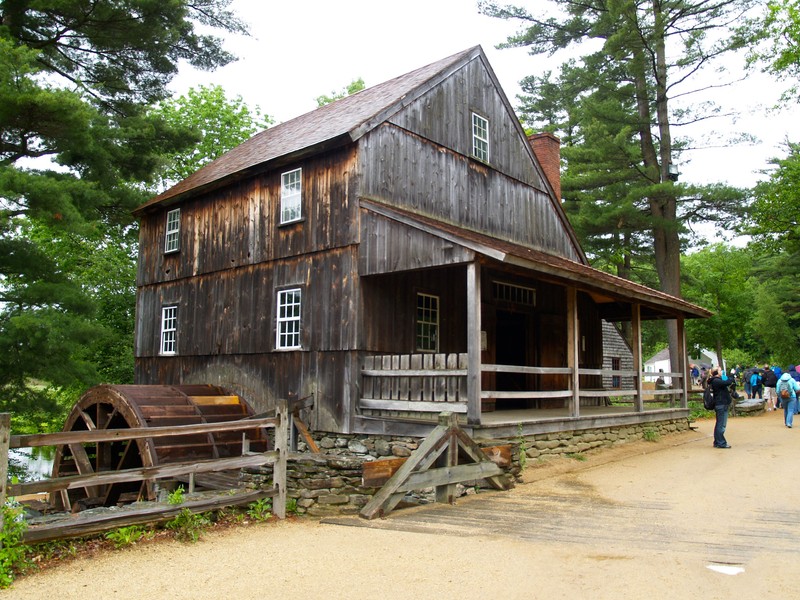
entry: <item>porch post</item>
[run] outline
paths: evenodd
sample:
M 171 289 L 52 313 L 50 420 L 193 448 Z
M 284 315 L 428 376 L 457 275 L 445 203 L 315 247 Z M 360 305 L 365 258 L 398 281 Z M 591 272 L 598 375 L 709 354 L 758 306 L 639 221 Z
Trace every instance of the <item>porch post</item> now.
M 683 315 L 676 318 L 677 330 L 677 335 L 679 346 L 679 350 L 681 358 L 680 365 L 680 371 L 682 374 L 682 379 L 680 403 L 681 408 L 688 408 L 688 387 L 689 377 L 688 360 L 686 340 L 685 321 Z
M 468 361 L 467 384 L 467 420 L 469 424 L 480 424 L 481 402 L 481 296 L 480 265 L 474 261 L 467 265 L 467 355 Z
M 639 304 L 632 304 L 632 338 L 631 343 L 633 354 L 633 365 L 636 375 L 634 381 L 636 390 L 635 403 L 635 410 L 642 413 L 644 409 L 643 399 L 642 370 L 642 351 L 641 328 L 641 308 Z
M 568 367 L 572 369 L 571 382 L 572 395 L 571 398 L 570 415 L 575 418 L 580 416 L 579 361 L 579 351 L 580 347 L 579 342 L 579 328 L 577 302 L 577 289 L 574 287 L 567 287 L 567 353 Z

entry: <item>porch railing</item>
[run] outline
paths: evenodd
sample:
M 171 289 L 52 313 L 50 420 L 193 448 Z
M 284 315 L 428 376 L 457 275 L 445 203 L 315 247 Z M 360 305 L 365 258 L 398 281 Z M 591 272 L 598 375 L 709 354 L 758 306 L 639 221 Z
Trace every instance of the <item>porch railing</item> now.
M 423 354 L 366 356 L 362 373 L 362 386 L 360 404 L 361 409 L 379 411 L 407 411 L 413 413 L 437 413 L 443 410 L 459 413 L 467 413 L 467 353 L 449 354 Z M 642 378 L 642 402 L 668 402 L 672 404 L 682 396 L 682 373 L 659 373 L 665 377 L 670 377 L 672 388 L 655 389 L 655 384 L 646 381 L 653 378 L 653 373 L 621 369 L 598 369 L 580 368 L 579 377 L 617 377 L 634 381 L 634 385 L 618 388 L 585 386 L 579 389 L 579 398 L 587 404 L 612 398 L 617 402 L 636 403 L 638 391 L 635 384 L 637 375 Z M 569 399 L 573 394 L 572 388 L 558 389 L 536 389 L 515 391 L 495 390 L 481 390 L 481 400 L 518 400 Z M 572 377 L 572 369 L 567 367 L 550 367 L 480 364 L 481 373 L 504 373 L 530 375 Z

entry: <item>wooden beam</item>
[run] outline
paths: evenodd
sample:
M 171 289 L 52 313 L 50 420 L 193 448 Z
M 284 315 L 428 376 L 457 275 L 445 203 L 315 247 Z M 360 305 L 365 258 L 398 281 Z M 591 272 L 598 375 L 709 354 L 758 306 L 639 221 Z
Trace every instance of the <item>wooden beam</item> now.
M 467 422 L 471 424 L 480 424 L 481 400 L 480 396 L 481 388 L 481 266 L 476 260 L 467 265 L 467 288 L 466 292 L 467 308 L 467 348 L 468 352 L 467 397 L 468 406 L 467 413 Z
M 386 508 L 396 490 L 407 478 L 410 474 L 429 453 L 440 446 L 441 441 L 447 434 L 447 426 L 438 425 L 420 445 L 409 458 L 395 473 L 385 485 L 379 490 L 368 504 L 363 507 L 359 514 L 364 518 L 373 519 L 383 515 Z
M 416 412 L 440 412 L 445 411 L 457 413 L 467 413 L 469 405 L 465 402 L 440 402 L 393 400 L 363 398 L 358 402 L 361 408 L 385 410 L 390 410 Z
M 572 370 L 571 375 L 571 383 L 572 395 L 570 401 L 570 415 L 576 418 L 580 416 L 580 394 L 579 375 L 580 353 L 579 337 L 580 335 L 578 317 L 577 289 L 571 286 L 566 288 L 567 294 L 567 353 L 568 367 Z
M 164 465 L 116 471 L 103 471 L 88 475 L 71 476 L 32 482 L 13 484 L 8 488 L 12 495 L 21 495 L 42 492 L 50 492 L 63 489 L 73 489 L 104 485 L 122 482 L 173 477 L 191 473 L 199 473 L 259 466 L 277 462 L 280 453 L 273 451 L 260 454 L 253 454 L 245 456 L 173 463 Z
M 305 441 L 312 453 L 320 453 L 320 450 L 305 424 L 298 416 L 292 415 L 292 421 L 294 426 L 301 435 Z
M 261 498 L 273 496 L 273 490 L 248 490 L 244 492 L 220 495 L 210 499 L 191 501 L 173 505 L 167 504 L 160 504 L 137 509 L 124 510 L 102 515 L 93 515 L 91 519 L 82 520 L 80 517 L 48 524 L 29 527 L 23 534 L 23 542 L 31 544 L 72 537 L 90 535 L 126 526 L 149 523 L 156 523 L 172 519 L 184 509 L 196 514 L 228 506 L 246 505 Z
M 273 502 L 273 512 L 279 519 L 284 519 L 286 515 L 287 491 L 287 467 L 289 447 L 289 430 L 290 424 L 288 406 L 288 402 L 280 402 L 277 408 L 277 414 L 278 424 L 275 428 L 275 448 L 277 452 L 277 458 L 274 463 L 273 472 L 273 485 L 277 492 L 277 496 Z
M 11 436 L 10 447 L 14 448 L 40 446 L 53 446 L 77 443 L 85 443 L 162 437 L 180 435 L 236 431 L 252 429 L 268 426 L 276 426 L 278 422 L 273 416 L 269 418 L 249 419 L 192 425 L 185 425 L 166 427 L 115 429 L 101 429 L 89 431 L 82 431 L 60 432 L 45 434 L 16 435 Z
M 641 317 L 641 306 L 637 303 L 632 304 L 631 333 L 632 337 L 631 346 L 633 357 L 633 366 L 637 374 L 634 380 L 636 389 L 635 404 L 634 404 L 636 412 L 644 412 L 643 394 L 642 367 L 643 367 L 642 352 Z

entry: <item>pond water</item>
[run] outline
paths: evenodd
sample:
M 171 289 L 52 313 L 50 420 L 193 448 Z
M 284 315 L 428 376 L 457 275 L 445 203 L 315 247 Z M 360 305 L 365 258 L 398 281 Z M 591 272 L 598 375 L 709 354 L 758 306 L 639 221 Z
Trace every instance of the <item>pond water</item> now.
M 26 447 L 22 448 L 14 449 L 9 450 L 9 474 L 18 477 L 20 481 L 36 481 L 49 478 L 51 476 L 54 459 L 55 449 L 51 447 Z

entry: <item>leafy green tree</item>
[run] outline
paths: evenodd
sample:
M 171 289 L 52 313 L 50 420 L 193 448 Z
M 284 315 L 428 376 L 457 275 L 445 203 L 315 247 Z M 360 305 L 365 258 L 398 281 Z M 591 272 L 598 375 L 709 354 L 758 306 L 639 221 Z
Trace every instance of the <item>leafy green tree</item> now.
M 326 95 L 321 95 L 316 98 L 317 106 L 321 107 L 365 89 L 365 84 L 363 78 L 357 78 L 339 92 L 332 91 L 330 96 Z
M 232 99 L 227 98 L 224 90 L 220 85 L 202 86 L 191 89 L 184 95 L 162 101 L 151 113 L 177 130 L 184 130 L 195 136 L 197 142 L 188 150 L 165 157 L 167 161 L 159 171 L 159 177 L 164 188 L 187 177 L 212 160 L 246 140 L 259 130 L 265 129 L 275 122 L 267 115 L 262 115 L 259 107 L 250 108 L 239 95 Z
M 682 257 L 685 297 L 690 301 L 707 307 L 715 313 L 711 318 L 687 321 L 687 338 L 690 344 L 714 349 L 721 363 L 725 358 L 725 351 L 735 348 L 751 350 L 753 309 L 756 305 L 757 287 L 750 278 L 752 267 L 752 255 L 750 251 L 726 246 L 722 244 L 716 244 Z
M 788 80 L 794 82 L 784 95 L 784 100 L 789 101 L 800 102 L 800 94 L 798 94 L 798 81 L 800 81 L 800 0 L 770 0 L 767 4 L 766 13 L 763 18 L 751 23 L 752 30 L 762 33 L 766 46 L 755 47 L 750 56 L 751 60 L 763 64 L 766 71 L 780 79 Z
M 787 143 L 788 155 L 784 158 L 775 158 L 770 161 L 774 168 L 767 179 L 758 183 L 754 190 L 754 202 L 748 214 L 748 227 L 747 232 L 753 235 L 758 245 L 777 254 L 785 249 L 796 252 L 800 247 L 800 143 Z
M 98 0 L 82 2 L 4 0 L 0 2 L 0 248 L 0 410 L 25 410 L 43 397 L 48 385 L 63 386 L 96 379 L 99 373 L 85 352 L 103 329 L 95 319 L 97 308 L 85 285 L 51 252 L 37 231 L 49 230 L 55 239 L 78 235 L 90 240 L 97 226 L 112 228 L 130 224 L 130 209 L 147 198 L 147 187 L 164 154 L 179 152 L 192 138 L 173 128 L 147 111 L 149 105 L 168 96 L 167 84 L 181 62 L 211 70 L 232 60 L 215 36 L 197 31 L 197 27 L 244 33 L 244 27 L 227 8 L 231 0 L 176 1 L 155 3 L 145 0 Z
M 565 201 L 572 192 L 581 192 L 571 201 L 585 203 L 571 210 L 607 248 L 622 240 L 621 256 L 614 258 L 617 271 L 631 271 L 624 261 L 644 245 L 635 237 L 646 233 L 659 288 L 681 297 L 680 272 L 682 213 L 702 213 L 707 219 L 721 206 L 731 207 L 730 198 L 742 199 L 739 191 L 719 188 L 695 189 L 675 184 L 675 164 L 689 141 L 675 139 L 672 128 L 709 117 L 714 109 L 701 106 L 672 106 L 675 97 L 698 91 L 688 88 L 693 78 L 721 57 L 747 45 L 746 31 L 736 29 L 737 19 L 755 4 L 754 0 L 723 0 L 719 2 L 645 2 L 640 0 L 600 1 L 553 0 L 536 4 L 533 10 L 483 1 L 480 10 L 491 16 L 519 21 L 524 25 L 519 33 L 509 37 L 505 47 L 527 47 L 533 55 L 550 54 L 582 44 L 589 51 L 566 66 L 556 81 L 549 75 L 527 79 L 527 105 L 557 123 L 556 133 L 565 139 Z M 672 364 L 679 363 L 677 327 L 668 327 Z M 540 116 L 526 112 L 523 117 L 528 125 L 537 126 Z

